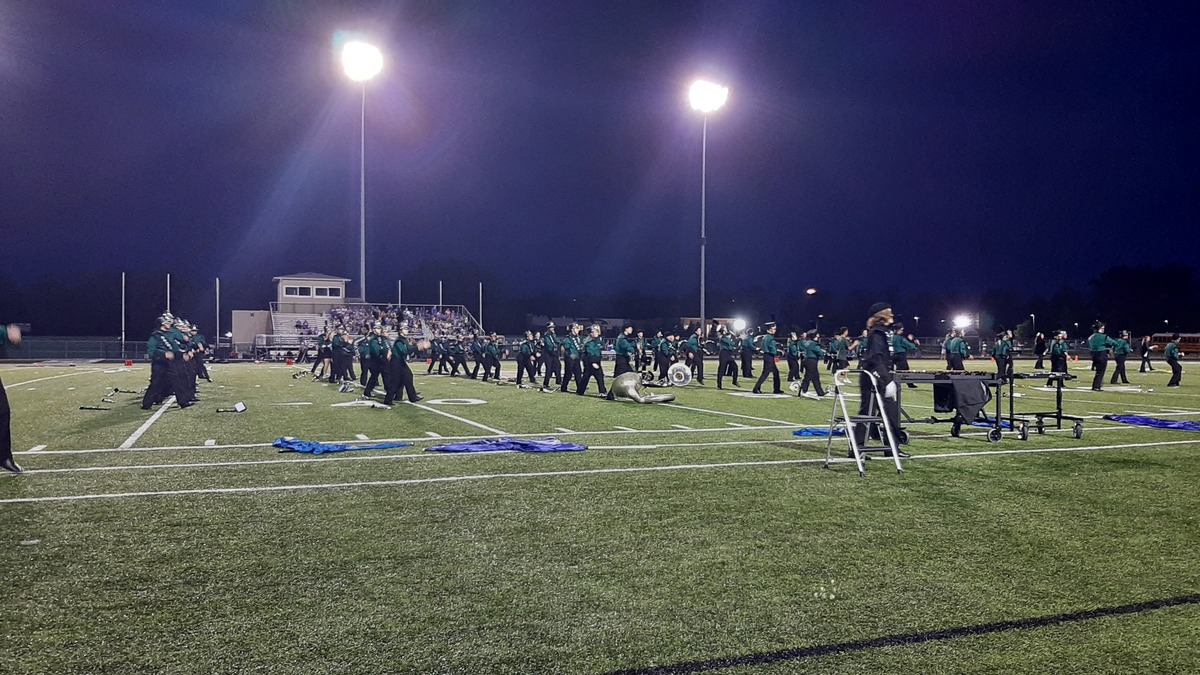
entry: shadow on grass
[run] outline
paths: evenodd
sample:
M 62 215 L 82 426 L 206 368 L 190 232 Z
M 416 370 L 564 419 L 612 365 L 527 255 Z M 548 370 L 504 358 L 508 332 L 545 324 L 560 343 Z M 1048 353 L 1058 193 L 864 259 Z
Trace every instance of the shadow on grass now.
M 951 628 L 941 630 L 885 636 L 873 639 L 800 648 L 660 666 L 615 671 L 614 675 L 657 675 L 697 673 L 735 667 L 764 665 L 830 655 L 914 644 L 1078 622 L 1113 616 L 1136 614 L 1175 606 L 1200 604 L 1200 593 L 1138 603 L 1042 617 L 1037 617 Z

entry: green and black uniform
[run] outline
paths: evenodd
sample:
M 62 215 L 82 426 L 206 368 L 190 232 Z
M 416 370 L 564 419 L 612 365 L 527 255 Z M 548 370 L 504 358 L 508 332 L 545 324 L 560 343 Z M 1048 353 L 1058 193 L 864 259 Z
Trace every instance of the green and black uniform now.
M 1012 377 L 1012 344 L 1010 339 L 1006 336 L 1000 336 L 996 341 L 993 348 L 993 355 L 997 368 L 997 378 L 1005 381 Z
M 755 349 L 754 338 L 752 334 L 747 333 L 741 344 L 741 358 L 742 376 L 746 378 L 753 378 L 753 373 L 752 366 Z
M 385 389 L 386 393 L 384 401 L 385 405 L 392 405 L 396 398 L 401 395 L 406 395 L 409 401 L 414 403 L 422 399 L 415 390 L 412 370 L 408 364 L 408 356 L 412 350 L 412 346 L 404 335 L 398 335 L 389 348 L 388 373 L 386 380 Z
M 543 359 L 546 369 L 543 379 L 542 388 L 548 388 L 551 375 L 556 385 L 560 385 L 564 383 L 564 379 L 560 376 L 560 370 L 559 353 L 561 342 L 555 334 L 552 327 L 548 327 L 546 332 L 543 336 Z
M 777 343 L 773 335 L 768 332 L 763 337 L 762 343 L 763 359 L 763 369 L 752 392 L 762 394 L 761 387 L 768 377 L 773 377 L 774 388 L 771 393 L 782 394 L 779 372 L 775 360 L 778 353 Z
M 1182 355 L 1176 340 L 1172 340 L 1166 347 L 1164 354 L 1167 363 L 1172 371 L 1172 376 L 1168 383 L 1167 387 L 1180 387 L 1182 370 L 1180 362 Z
M 1069 343 L 1063 338 L 1057 336 L 1050 345 L 1049 350 L 1051 365 L 1051 372 L 1060 373 L 1068 373 L 1068 368 L 1067 362 L 1069 354 Z M 1047 386 L 1053 386 L 1057 381 L 1053 379 L 1048 379 Z
M 656 359 L 660 374 L 660 379 L 667 378 L 669 369 L 676 357 L 676 346 L 675 342 L 669 339 L 664 339 L 659 342 L 656 351 Z
M 1122 337 L 1116 340 L 1113 348 L 1113 352 L 1115 363 L 1114 371 L 1109 384 L 1118 384 L 1118 379 L 1123 384 L 1129 384 L 1126 374 L 1125 365 L 1128 356 L 1132 350 L 1130 343 Z
M 1091 353 L 1093 368 L 1095 372 L 1091 389 L 1095 391 L 1101 391 L 1108 360 L 1109 350 L 1115 346 L 1115 342 L 1104 333 L 1098 330 L 1088 340 L 1088 347 Z
M 801 379 L 801 361 L 803 352 L 807 341 L 805 337 L 788 339 L 786 356 L 788 365 L 788 370 L 787 381 L 790 382 L 796 381 Z
M 584 396 L 590 379 L 595 378 L 598 388 L 598 394 L 607 395 L 604 378 L 603 370 L 601 366 L 601 354 L 604 342 L 603 337 L 593 336 L 583 344 L 583 371 L 576 393 Z
M 581 365 L 581 337 L 576 333 L 572 331 L 561 342 L 563 353 L 563 370 L 561 383 L 559 387 L 561 392 L 567 392 L 569 383 L 574 383 L 577 389 L 583 376 Z
M 614 346 L 615 354 L 614 378 L 619 376 L 624 373 L 633 371 L 632 360 L 636 350 L 635 344 L 631 342 L 626 334 L 623 331 L 617 338 Z
M 825 352 L 816 339 L 806 339 L 803 344 L 803 357 L 802 361 L 803 371 L 803 379 L 799 395 L 804 395 L 808 390 L 811 383 L 817 396 L 824 396 L 825 392 L 820 381 L 819 369 L 820 361 L 824 356 Z
M 732 336 L 727 333 L 721 333 L 718 343 L 718 355 L 719 361 L 717 379 L 717 389 L 723 389 L 723 377 L 727 375 L 731 377 L 733 386 L 738 386 L 738 372 L 735 357 L 738 347 L 738 341 Z

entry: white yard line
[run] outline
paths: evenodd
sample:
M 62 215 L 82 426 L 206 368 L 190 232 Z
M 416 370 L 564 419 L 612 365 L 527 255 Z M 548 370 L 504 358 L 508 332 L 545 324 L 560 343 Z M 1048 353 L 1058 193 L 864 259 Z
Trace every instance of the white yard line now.
M 811 464 L 825 463 L 825 457 L 801 459 L 671 465 L 651 467 L 628 467 L 540 472 L 501 473 L 382 481 L 363 481 L 336 483 L 193 489 L 17 498 L 0 500 L 0 504 L 60 502 L 137 497 L 240 494 L 374 487 L 390 487 L 425 484 L 516 478 L 535 478 L 637 473 Z M 1065 448 L 1038 448 L 915 455 L 906 461 L 937 459 L 964 458 L 1024 454 L 1117 450 L 1123 449 L 1176 446 L 1200 444 L 1200 439 L 1191 440 Z M 837 463 L 850 462 L 854 460 L 840 458 Z
M 514 450 L 497 450 L 477 453 L 441 453 L 427 454 L 423 451 L 382 455 L 344 454 L 316 457 L 302 457 L 287 459 L 140 465 L 118 465 L 49 469 L 27 469 L 25 473 L 64 473 L 133 470 L 206 468 L 230 466 L 250 466 L 264 464 L 283 464 L 291 462 L 350 461 L 359 460 L 436 458 L 463 459 L 499 454 L 519 454 Z M 735 446 L 771 444 L 788 444 L 807 445 L 825 443 L 828 437 L 784 437 L 776 439 L 762 439 L 731 441 L 715 441 L 696 443 L 670 443 L 627 445 L 590 445 L 590 450 L 652 450 L 656 449 Z M 950 439 L 951 434 L 916 434 L 913 438 L 921 440 Z M 1129 429 L 1125 424 L 1088 428 L 1093 432 Z M 961 438 L 983 438 L 987 433 L 982 430 L 961 433 Z M 1049 428 L 1046 433 L 1072 433 L 1071 428 L 1059 429 Z M 844 437 L 834 437 L 834 442 L 837 446 Z M 968 452 L 961 455 L 979 454 Z
M 37 445 L 31 448 L 30 448 L 28 452 L 37 452 L 43 450 L 48 446 L 43 444 L 41 445 Z
M 633 429 L 628 427 L 620 426 L 614 426 L 614 429 L 626 432 L 631 432 L 636 431 Z
M 102 372 L 102 370 L 97 369 L 95 370 L 85 370 L 68 373 L 29 380 L 22 382 L 6 383 L 6 387 L 16 387 L 43 381 L 86 374 L 90 374 Z
M 176 400 L 174 396 L 170 396 L 150 418 L 120 445 L 118 449 L 130 449 L 136 441 L 174 404 Z
M 567 428 L 561 427 L 557 427 L 556 430 L 557 431 L 561 433 L 565 433 L 570 434 L 577 433 L 572 430 Z
M 741 423 L 728 422 L 727 425 L 731 427 L 743 428 L 747 426 L 748 425 L 740 424 Z
M 417 403 L 409 404 L 421 409 L 435 413 L 492 433 L 499 436 L 507 436 L 506 432 L 475 422 L 429 406 Z
M 734 417 L 762 422 L 768 422 L 773 424 L 788 425 L 799 427 L 810 426 L 814 425 L 805 425 L 792 422 L 752 416 L 722 411 L 717 411 L 669 403 L 660 403 L 659 406 L 681 409 L 698 412 Z
M 441 435 L 435 432 L 430 431 L 425 433 L 430 437 L 433 438 L 443 438 Z
M 681 430 L 691 430 L 692 428 L 685 425 L 676 424 L 672 424 L 671 427 Z

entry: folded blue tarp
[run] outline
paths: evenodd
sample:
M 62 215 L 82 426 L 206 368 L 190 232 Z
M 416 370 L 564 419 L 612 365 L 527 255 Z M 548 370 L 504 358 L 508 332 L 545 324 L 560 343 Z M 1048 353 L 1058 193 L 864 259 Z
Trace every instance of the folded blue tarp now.
M 987 428 L 995 428 L 995 422 L 994 418 L 985 418 L 987 421 L 976 421 L 972 422 L 972 426 Z M 1006 420 L 1001 420 L 1001 428 L 1006 429 L 1011 429 L 1012 425 Z
M 333 444 L 282 437 L 276 439 L 273 443 L 274 447 L 280 448 L 279 452 L 295 452 L 317 454 L 358 450 L 385 449 L 412 446 L 412 443 L 396 442 L 366 445 Z
M 1200 431 L 1200 421 L 1174 420 L 1169 420 L 1158 418 L 1124 415 L 1105 415 L 1103 419 L 1134 425 L 1158 428 L 1192 431 Z
M 809 427 L 800 429 L 793 432 L 793 436 L 808 437 L 828 437 L 830 434 L 828 428 Z M 844 436 L 845 434 L 843 429 L 838 428 L 833 431 L 833 436 Z
M 586 445 L 562 442 L 554 438 L 549 438 L 540 441 L 529 439 L 498 438 L 500 439 L 486 439 L 429 447 L 425 451 L 436 452 L 499 452 L 504 451 L 543 452 L 582 451 L 587 449 Z

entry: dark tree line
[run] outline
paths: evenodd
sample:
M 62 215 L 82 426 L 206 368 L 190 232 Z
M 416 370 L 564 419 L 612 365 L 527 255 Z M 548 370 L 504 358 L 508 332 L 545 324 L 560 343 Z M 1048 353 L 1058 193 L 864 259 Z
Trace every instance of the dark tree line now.
M 1200 332 L 1200 281 L 1194 268 L 1177 265 L 1109 268 L 1082 286 L 1057 286 L 1026 293 L 1000 287 L 977 292 L 952 288 L 942 292 L 886 287 L 870 290 L 820 288 L 811 296 L 802 288 L 761 285 L 710 293 L 706 307 L 708 316 L 745 318 L 752 326 L 776 320 L 784 331 L 817 328 L 826 336 L 842 325 L 859 332 L 868 306 L 881 299 L 892 303 L 909 330 L 924 336 L 942 335 L 957 313 L 969 314 L 986 336 L 1003 327 L 1028 332 L 1064 328 L 1074 335 L 1086 333 L 1095 320 L 1103 320 L 1114 330 L 1127 329 L 1138 335 L 1167 331 Z M 475 263 L 446 260 L 426 263 L 407 274 L 402 290 L 405 303 L 437 303 L 439 279 L 445 304 L 462 304 L 477 314 L 480 282 L 484 285 L 484 321 L 489 330 L 515 335 L 529 327 L 529 316 L 618 317 L 642 320 L 646 329 L 669 328 L 661 317 L 697 316 L 699 312 L 697 294 L 663 295 L 639 288 L 565 294 L 563 279 L 548 279 L 543 283 L 513 283 L 502 273 Z M 45 277 L 19 280 L 0 276 L 0 321 L 31 324 L 33 335 L 118 336 L 121 328 L 120 271 L 73 277 Z M 129 338 L 138 339 L 153 329 L 155 317 L 167 307 L 165 271 L 127 273 L 125 319 Z M 172 275 L 171 310 L 198 323 L 210 336 L 216 333 L 216 298 L 214 280 Z M 222 332 L 229 329 L 231 309 L 265 309 L 273 298 L 273 288 L 266 278 L 222 279 Z M 397 289 L 371 289 L 374 302 L 396 302 Z

